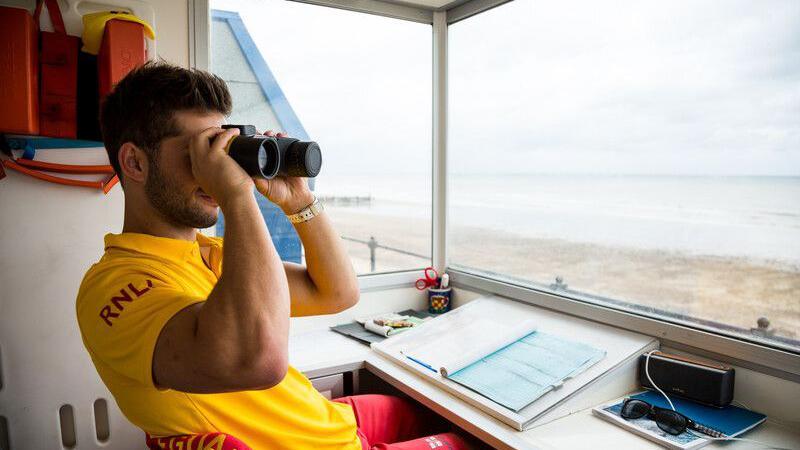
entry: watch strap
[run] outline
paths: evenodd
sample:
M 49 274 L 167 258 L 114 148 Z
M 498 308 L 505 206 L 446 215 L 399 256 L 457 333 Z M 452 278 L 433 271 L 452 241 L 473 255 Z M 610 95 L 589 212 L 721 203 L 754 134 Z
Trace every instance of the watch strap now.
M 306 222 L 312 219 L 323 212 L 324 208 L 321 202 L 315 197 L 314 201 L 309 205 L 304 208 L 298 212 L 294 214 L 286 216 L 290 222 L 294 224 Z

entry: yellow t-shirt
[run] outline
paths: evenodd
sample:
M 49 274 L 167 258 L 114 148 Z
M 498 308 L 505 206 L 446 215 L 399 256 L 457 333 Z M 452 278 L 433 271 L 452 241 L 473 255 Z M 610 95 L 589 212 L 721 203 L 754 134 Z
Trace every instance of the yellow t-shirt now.
M 222 239 L 198 235 L 194 242 L 133 233 L 105 236 L 105 254 L 85 275 L 77 297 L 76 310 L 83 341 L 101 378 L 115 398 L 121 410 L 132 423 L 156 437 L 214 432 L 222 432 L 235 436 L 253 449 L 345 449 L 360 450 L 361 446 L 356 434 L 356 422 L 352 408 L 348 405 L 329 401 L 315 390 L 307 378 L 292 366 L 279 384 L 269 389 L 216 394 L 195 394 L 155 388 L 152 376 L 152 358 L 157 339 L 162 328 L 173 315 L 192 304 L 204 301 L 213 289 L 221 273 L 222 255 Z M 200 245 L 210 247 L 208 267 L 201 258 Z M 207 355 L 208 364 L 214 364 L 214 355 Z

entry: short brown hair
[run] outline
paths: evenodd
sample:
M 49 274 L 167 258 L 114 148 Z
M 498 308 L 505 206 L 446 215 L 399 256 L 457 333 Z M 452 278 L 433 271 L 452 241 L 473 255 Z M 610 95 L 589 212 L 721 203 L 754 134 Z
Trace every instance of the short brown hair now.
M 188 69 L 166 63 L 167 62 L 148 62 L 127 74 L 106 97 L 102 105 L 100 119 L 103 140 L 111 164 L 118 175 L 122 176 L 118 158 L 119 149 L 125 142 L 131 142 L 145 151 L 151 159 L 156 158 L 160 142 L 166 138 L 179 135 L 181 131 L 174 118 L 175 111 L 194 110 L 201 112 L 218 112 L 226 116 L 230 114 L 232 107 L 231 95 L 224 81 L 214 74 L 194 69 Z

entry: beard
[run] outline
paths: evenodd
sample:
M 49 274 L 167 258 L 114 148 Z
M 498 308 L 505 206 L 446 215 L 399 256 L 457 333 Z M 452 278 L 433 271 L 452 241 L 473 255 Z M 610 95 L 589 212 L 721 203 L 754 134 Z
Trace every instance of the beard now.
M 152 205 L 167 221 L 174 225 L 196 228 L 207 228 L 212 226 L 219 220 L 216 212 L 212 214 L 205 211 L 193 196 L 184 194 L 174 180 L 164 175 L 157 163 L 151 162 L 149 168 L 147 180 L 145 184 L 145 192 Z

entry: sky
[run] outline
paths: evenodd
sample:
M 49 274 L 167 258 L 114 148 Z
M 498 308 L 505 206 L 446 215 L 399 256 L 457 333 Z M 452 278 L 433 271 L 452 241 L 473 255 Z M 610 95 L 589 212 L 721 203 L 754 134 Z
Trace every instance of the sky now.
M 547 173 L 705 175 L 800 175 L 800 2 L 795 0 L 735 1 L 695 0 L 563 1 L 516 0 L 449 27 L 449 164 L 453 173 Z M 327 172 L 339 174 L 379 174 L 430 173 L 431 157 L 431 26 L 281 0 L 212 0 L 212 8 L 239 11 L 254 40 L 312 139 L 322 145 Z

